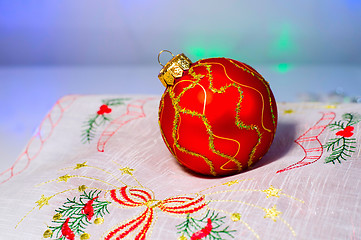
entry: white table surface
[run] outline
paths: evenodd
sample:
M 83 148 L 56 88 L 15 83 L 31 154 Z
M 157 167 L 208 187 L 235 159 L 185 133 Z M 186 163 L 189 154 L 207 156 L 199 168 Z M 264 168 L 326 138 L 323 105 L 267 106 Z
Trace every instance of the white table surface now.
M 70 94 L 144 94 L 161 95 L 165 89 L 157 77 L 161 66 L 143 66 L 101 67 L 0 67 L 0 173 L 9 168 L 14 162 L 25 147 L 46 114 L 60 97 Z M 336 65 L 308 66 L 302 66 L 292 66 L 285 72 L 281 72 L 274 66 L 254 66 L 269 82 L 278 102 L 287 101 L 295 101 L 318 100 L 324 101 L 337 92 L 335 99 L 349 101 L 349 98 L 345 98 L 339 95 L 344 94 L 351 97 L 361 97 L 361 66 Z

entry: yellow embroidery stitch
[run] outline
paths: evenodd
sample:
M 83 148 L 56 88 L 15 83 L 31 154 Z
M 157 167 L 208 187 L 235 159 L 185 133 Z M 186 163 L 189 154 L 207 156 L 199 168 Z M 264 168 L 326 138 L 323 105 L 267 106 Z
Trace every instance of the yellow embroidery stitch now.
M 210 203 L 214 202 L 223 203 L 221 202 L 228 203 L 238 203 L 258 209 L 259 209 L 265 212 L 264 218 L 269 218 L 274 221 L 280 220 L 283 223 L 288 227 L 292 234 L 292 235 L 296 236 L 295 232 L 288 222 L 281 217 L 282 212 L 277 209 L 276 204 L 271 208 L 266 208 L 249 202 L 238 200 L 229 199 L 223 200 L 218 200 L 213 197 L 209 202 Z M 278 189 L 270 185 L 269 189 L 264 190 L 252 189 L 231 189 L 227 190 L 215 191 L 209 193 L 203 194 L 206 196 L 218 194 L 222 194 L 232 192 L 262 192 L 267 194 L 266 199 L 273 196 L 279 198 L 280 196 L 284 196 L 297 201 L 304 203 L 305 202 L 301 200 L 281 192 L 283 189 Z M 228 213 L 232 221 L 237 221 L 239 216 L 239 220 L 259 239 L 258 235 L 246 222 L 242 221 L 240 213 Z M 212 208 L 215 210 L 226 213 L 226 211 Z M 226 183 L 231 183 L 232 186 L 233 181 L 230 181 L 223 184 L 224 185 L 229 185 Z
M 88 162 L 82 162 L 84 163 L 77 164 L 77 165 L 74 169 L 74 170 L 82 168 L 82 167 L 86 167 L 87 166 L 86 163 Z
M 240 221 L 241 217 L 241 214 L 239 213 L 232 213 L 231 216 L 231 220 L 235 222 L 236 222 Z
M 234 181 L 230 181 L 222 184 L 225 185 L 232 186 L 232 185 L 240 183 L 239 182 L 239 180 L 232 180 Z
M 85 191 L 87 188 L 87 186 L 83 185 L 82 185 L 78 187 L 78 191 L 81 192 Z
M 63 176 L 60 176 L 57 180 L 58 183 L 63 181 L 65 182 L 69 181 L 67 180 L 73 177 L 67 174 Z
M 267 194 L 266 198 L 272 197 L 273 196 L 278 198 L 280 197 L 279 194 L 282 190 L 281 189 L 277 189 L 275 188 L 271 185 L 268 189 L 264 190 L 261 191 Z
M 81 233 L 80 240 L 85 240 L 90 239 L 90 234 L 88 233 L 83 233 L 82 235 Z
M 187 239 L 183 234 L 182 236 L 177 239 L 179 240 L 187 240 Z
M 144 187 L 143 186 L 133 174 L 129 175 L 135 180 L 140 187 Z M 120 164 L 117 162 L 113 160 L 111 161 L 122 169 L 124 169 L 124 167 Z M 127 184 L 122 181 L 121 181 L 124 185 L 128 186 Z M 133 170 L 134 172 L 134 169 Z
M 96 218 L 94 221 L 94 224 L 100 225 L 101 224 L 104 222 L 104 218 L 98 217 L 100 218 Z
M 40 200 L 36 201 L 37 204 L 32 211 L 39 206 L 39 210 L 45 205 L 49 205 L 49 200 L 58 195 L 73 191 L 79 191 L 87 189 L 95 189 L 100 190 L 104 193 L 104 197 L 108 194 L 115 201 L 112 191 L 124 197 L 120 202 L 129 199 L 128 204 L 133 205 L 127 207 L 141 207 L 149 209 L 149 212 L 141 214 L 135 217 L 128 219 L 112 228 L 112 229 L 130 223 L 129 228 L 132 221 L 144 215 L 145 218 L 149 218 L 150 227 L 145 230 L 145 225 L 138 225 L 128 237 L 132 238 L 141 233 L 148 238 L 155 223 L 157 218 L 157 212 L 162 211 L 176 217 L 182 217 L 174 213 L 183 213 L 180 209 L 182 206 L 177 204 L 186 199 L 192 202 L 200 201 L 198 207 L 201 203 L 207 205 L 206 209 L 213 209 L 219 212 L 224 212 L 229 216 L 229 220 L 243 224 L 258 240 L 260 237 L 252 227 L 242 219 L 242 211 L 228 212 L 222 209 L 215 209 L 208 206 L 213 203 L 239 203 L 257 209 L 262 210 L 265 214 L 264 218 L 268 218 L 276 222 L 279 220 L 289 228 L 293 235 L 297 235 L 288 222 L 281 217 L 282 212 L 277 209 L 276 204 L 271 208 L 266 208 L 260 205 L 245 201 L 232 199 L 220 200 L 216 199 L 215 195 L 219 194 L 237 192 L 251 192 L 249 193 L 259 192 L 259 194 L 266 194 L 266 199 L 272 199 L 273 196 L 278 198 L 284 196 L 302 202 L 303 201 L 291 196 L 284 194 L 281 189 L 277 189 L 271 185 L 268 189 L 231 189 L 229 188 L 243 181 L 248 181 L 253 179 L 237 179 L 215 185 L 199 191 L 195 193 L 166 198 L 163 200 L 157 200 L 153 191 L 147 188 L 139 188 L 135 186 L 123 185 L 125 190 L 124 193 L 119 192 L 123 186 L 116 186 L 104 180 L 98 178 L 76 175 L 71 175 L 67 174 L 61 177 L 68 176 L 74 178 L 81 178 L 99 182 L 112 189 L 87 188 L 86 185 L 80 185 L 79 187 L 65 190 L 48 197 L 42 195 Z M 104 218 L 96 218 L 94 221 L 95 224 L 100 224 L 104 222 Z M 111 175 L 109 176 L 114 178 L 114 174 L 97 167 L 94 168 Z M 140 184 L 133 172 L 133 168 L 130 176 L 134 178 L 136 182 Z M 45 231 L 43 236 L 52 237 L 52 233 Z M 37 185 L 41 185 L 57 181 L 59 178 Z M 113 168 L 121 171 L 129 166 L 120 168 Z M 56 213 L 53 217 L 53 221 L 59 217 Z M 120 204 L 112 204 L 113 208 Z M 190 209 L 185 207 L 184 213 Z M 108 230 L 105 234 L 109 234 L 112 230 Z M 212 196 L 210 199 L 206 199 L 207 196 Z M 215 191 L 216 188 L 220 188 L 219 191 Z M 196 209 L 193 214 L 198 213 Z M 19 223 L 27 216 L 26 215 Z M 116 164 L 120 166 L 118 162 Z M 88 167 L 92 166 L 85 165 Z M 88 239 L 82 238 L 79 239 Z
M 269 209 L 265 208 L 263 210 L 265 211 L 266 215 L 265 214 L 264 218 L 271 218 L 275 223 L 277 220 L 278 216 L 282 214 L 282 212 L 281 212 L 276 209 L 276 205 L 275 205 L 271 208 L 267 208 Z
M 290 114 L 294 113 L 294 110 L 290 109 L 287 109 L 282 112 L 285 114 Z
M 334 109 L 338 107 L 335 105 L 326 105 L 325 108 L 328 109 Z
M 106 173 L 112 177 L 112 178 L 125 185 L 128 185 L 126 184 L 116 176 L 110 172 L 102 168 L 95 166 L 87 165 L 87 162 L 82 162 L 84 163 L 77 163 L 75 167 L 71 167 L 60 169 L 60 171 L 69 170 L 77 170 L 81 168 L 87 167 L 88 168 L 92 168 L 98 170 L 99 170 Z M 49 181 L 38 185 L 37 186 L 51 182 Z M 77 177 L 75 176 L 70 176 L 73 177 Z M 81 191 L 80 189 L 79 191 Z
M 41 200 L 36 201 L 37 205 L 37 207 L 38 205 L 40 210 L 44 205 L 49 205 L 49 201 L 52 197 L 53 196 L 49 197 L 45 197 L 44 194 L 43 194 L 40 199 Z
M 260 239 L 260 237 L 252 227 L 247 223 L 243 220 L 241 218 L 241 214 L 239 213 L 231 213 L 227 211 L 221 209 L 209 208 L 208 208 L 216 211 L 226 213 L 224 214 L 230 215 L 231 220 L 234 222 L 239 222 L 243 224 L 257 239 Z
M 43 237 L 46 238 L 48 238 L 52 237 L 53 234 L 52 230 L 48 229 L 43 233 Z
M 237 184 L 244 181 L 250 181 L 255 179 L 237 179 L 235 180 L 230 181 L 223 183 L 217 184 L 212 186 L 199 191 L 198 193 L 202 193 L 209 190 L 219 187 L 223 186 L 224 185 L 233 186 L 231 185 Z
M 118 170 L 122 171 L 122 174 L 134 175 L 133 174 L 132 172 L 135 170 L 128 167 L 125 167 Z
M 24 217 L 22 217 L 15 227 L 15 230 L 23 220 L 31 213 L 37 208 L 35 207 L 39 207 L 39 211 L 44 205 L 49 205 L 49 200 L 56 196 L 64 193 L 68 191 L 72 191 L 76 189 L 69 189 L 55 194 L 49 197 L 45 197 L 45 196 L 43 193 L 42 195 L 40 199 L 41 200 L 36 201 L 37 205 L 32 208 L 28 213 L 26 213 Z M 52 180 L 51 182 L 53 182 Z
M 62 215 L 61 213 L 56 213 L 53 217 L 54 222 L 55 221 L 61 219 Z

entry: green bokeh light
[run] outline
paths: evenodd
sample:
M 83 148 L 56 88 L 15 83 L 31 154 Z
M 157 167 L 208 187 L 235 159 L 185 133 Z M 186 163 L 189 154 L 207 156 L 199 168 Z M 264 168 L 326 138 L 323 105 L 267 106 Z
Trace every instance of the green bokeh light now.
M 295 27 L 289 23 L 284 23 L 276 27 L 275 33 L 275 37 L 270 47 L 270 53 L 269 51 L 270 56 L 274 61 L 282 63 L 280 66 L 277 66 L 280 72 L 288 71 L 289 66 L 285 63 L 282 62 L 288 62 L 295 58 L 298 51 L 297 45 L 294 40 L 295 34 Z
M 277 50 L 282 51 L 288 51 L 293 49 L 294 47 L 291 38 L 291 31 L 289 26 L 287 25 L 285 25 L 282 30 L 279 37 L 277 44 Z
M 196 47 L 192 47 L 194 48 L 189 48 L 188 52 L 192 55 L 196 57 L 197 58 L 204 58 L 206 54 L 204 53 L 206 52 L 204 48 Z
M 230 57 L 227 55 L 229 55 L 231 47 L 227 44 L 223 42 L 219 41 L 220 42 L 217 41 L 210 43 L 202 40 L 203 44 L 199 44 L 195 43 L 189 44 L 186 48 L 185 46 L 186 54 L 191 58 L 197 60 L 206 58 L 221 57 Z M 205 44 L 203 43 L 206 42 Z
M 284 73 L 289 72 L 291 67 L 290 64 L 286 63 L 281 63 L 277 65 L 276 70 L 280 73 Z

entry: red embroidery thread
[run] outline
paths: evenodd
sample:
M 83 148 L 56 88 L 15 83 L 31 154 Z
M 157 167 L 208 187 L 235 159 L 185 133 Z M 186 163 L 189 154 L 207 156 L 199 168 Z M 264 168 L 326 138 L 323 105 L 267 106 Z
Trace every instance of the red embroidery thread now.
M 136 100 L 128 104 L 126 113 L 115 119 L 109 123 L 101 135 L 98 141 L 97 148 L 99 152 L 104 152 L 104 149 L 106 144 L 113 135 L 124 125 L 134 120 L 145 117 L 145 115 L 143 107 L 146 102 L 150 100 L 153 100 L 155 98 L 149 98 L 141 100 L 143 99 Z
M 72 198 L 67 198 L 66 202 L 62 206 L 55 210 L 56 214 L 53 216 L 53 220 L 47 231 L 52 234 L 47 236 L 54 239 L 62 240 L 67 239 L 74 239 L 79 236 L 86 235 L 85 231 L 88 226 L 95 223 L 103 221 L 103 217 L 108 213 L 109 215 L 108 206 L 111 202 L 99 200 L 101 191 L 97 190 L 92 190 L 88 192 L 85 191 L 80 195 L 78 199 L 76 197 Z M 97 217 L 94 222 L 90 220 L 94 217 Z
M 348 126 L 343 130 L 341 130 L 336 133 L 337 136 L 341 136 L 347 138 L 353 136 L 354 133 L 352 132 L 354 129 L 354 127 L 352 126 Z
M 93 204 L 94 200 L 98 198 L 98 196 L 95 197 L 87 202 L 82 209 L 81 213 L 85 215 L 87 215 L 87 217 L 88 221 L 92 221 L 91 220 L 94 215 L 94 211 Z
M 233 234 L 237 231 L 229 229 L 229 226 L 224 226 L 225 223 L 224 220 L 227 216 L 220 216 L 220 214 L 215 212 L 216 211 L 211 212 L 208 210 L 205 215 L 199 219 L 197 219 L 188 215 L 185 221 L 181 223 L 176 226 L 179 234 L 181 234 L 181 239 L 188 239 L 185 237 L 190 237 L 190 240 L 208 239 L 211 240 L 226 239 L 222 237 L 228 236 L 234 238 Z
M 114 189 L 110 191 L 111 198 L 117 203 L 123 206 L 130 207 L 140 207 L 145 206 L 146 208 L 142 214 L 123 224 L 108 233 L 105 240 L 116 239 L 120 239 L 125 237 L 132 232 L 139 228 L 140 230 L 134 239 L 145 239 L 153 221 L 154 215 L 154 208 L 158 207 L 161 211 L 176 214 L 190 214 L 198 211 L 206 206 L 205 196 L 188 197 L 182 196 L 168 198 L 162 201 L 155 200 L 151 193 L 147 190 L 142 188 L 130 188 L 125 186 L 120 189 Z
M 102 104 L 96 114 L 89 118 L 86 122 L 82 131 L 82 139 L 83 143 L 90 142 L 95 136 L 96 132 L 96 128 L 103 125 L 107 122 L 111 121 L 111 118 L 107 116 L 104 115 L 109 114 L 113 111 L 112 110 L 109 106 L 116 106 L 123 105 L 125 100 L 128 100 L 125 98 L 114 98 L 116 99 L 112 99 L 102 100 Z
M 303 134 L 298 138 L 294 141 L 304 150 L 305 155 L 303 159 L 283 169 L 277 171 L 276 173 L 279 173 L 298 168 L 311 164 L 315 162 L 320 159 L 323 153 L 323 148 L 321 143 L 318 138 L 329 124 L 334 120 L 336 116 L 334 112 L 327 112 L 322 115 L 321 119 L 317 121 L 315 125 L 309 129 Z
M 23 172 L 29 166 L 30 162 L 38 156 L 42 149 L 45 142 L 49 139 L 53 132 L 55 128 L 61 120 L 63 116 L 65 111 L 71 106 L 78 96 L 74 95 L 70 95 L 62 98 L 57 101 L 50 111 L 45 117 L 41 123 L 36 133 L 30 140 L 26 147 L 24 152 L 22 152 L 15 162 L 11 167 L 0 174 L 0 185 L 6 182 L 15 176 Z M 51 129 L 48 131 L 46 135 L 42 132 L 42 128 L 46 123 L 50 125 Z
M 75 235 L 73 231 L 71 230 L 69 226 L 69 222 L 70 218 L 68 217 L 62 226 L 61 230 L 62 234 L 66 239 L 73 240 L 75 239 Z
M 196 232 L 191 236 L 191 240 L 198 240 L 203 238 L 209 235 L 212 230 L 212 222 L 210 218 L 208 218 L 207 223 L 207 225 L 202 229 L 197 232 Z
M 338 137 L 329 139 L 323 147 L 328 151 L 331 151 L 331 154 L 325 158 L 325 163 L 330 163 L 331 161 L 334 165 L 336 162 L 341 163 L 341 159 L 345 161 L 352 156 L 350 155 L 355 152 L 357 142 L 357 138 L 351 138 L 354 134 L 353 132 L 354 128 L 353 126 L 361 121 L 361 115 L 354 113 L 346 113 L 342 115 L 342 120 L 334 122 L 328 126 L 332 131 L 337 131 L 335 135 Z
M 107 106 L 109 105 L 102 104 L 104 105 L 101 105 L 98 111 L 97 112 L 98 115 L 108 114 L 113 110 Z

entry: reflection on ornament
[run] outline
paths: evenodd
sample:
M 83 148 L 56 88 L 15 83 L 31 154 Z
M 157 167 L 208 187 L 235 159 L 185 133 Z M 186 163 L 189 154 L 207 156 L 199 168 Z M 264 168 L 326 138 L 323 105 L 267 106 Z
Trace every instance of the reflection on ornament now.
M 275 100 L 269 85 L 259 73 L 251 67 L 241 62 L 225 58 L 214 58 L 197 61 L 193 64 L 189 59 L 190 68 L 183 71 L 182 76 L 178 77 L 172 75 L 175 80 L 168 84 L 164 84 L 163 76 L 171 70 L 169 64 L 164 65 L 159 78 L 166 87 L 159 106 L 159 123 L 162 135 L 167 147 L 177 160 L 186 167 L 196 172 L 206 175 L 221 176 L 234 174 L 245 170 L 265 155 L 273 140 L 277 124 L 277 110 Z M 177 62 L 178 54 L 170 62 Z

